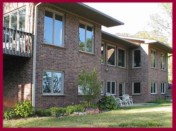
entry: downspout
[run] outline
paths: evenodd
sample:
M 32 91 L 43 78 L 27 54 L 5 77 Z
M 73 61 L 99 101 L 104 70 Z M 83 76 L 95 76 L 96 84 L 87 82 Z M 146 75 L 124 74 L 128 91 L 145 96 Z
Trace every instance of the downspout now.
M 34 23 L 34 37 L 33 52 L 33 77 L 32 92 L 32 105 L 34 108 L 34 110 L 36 106 L 35 103 L 35 97 L 36 83 L 36 54 L 37 40 L 37 27 L 38 23 L 37 25 L 38 19 L 38 8 L 37 8 L 41 3 L 41 2 L 35 5 Z

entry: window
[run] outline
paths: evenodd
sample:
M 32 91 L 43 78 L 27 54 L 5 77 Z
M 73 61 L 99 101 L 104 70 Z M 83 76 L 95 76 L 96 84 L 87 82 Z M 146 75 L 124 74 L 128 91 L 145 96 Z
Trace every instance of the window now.
M 126 61 L 125 63 L 126 59 L 125 56 L 126 58 L 125 52 L 126 51 L 122 49 L 118 49 L 118 66 L 121 67 L 125 67 Z
M 134 50 L 133 53 L 132 57 L 133 55 L 133 68 L 140 67 L 141 65 L 141 51 L 139 50 Z
M 63 14 L 55 13 L 49 11 L 45 11 L 44 24 L 44 43 L 49 44 L 50 44 L 58 46 L 63 47 Z
M 93 30 L 93 26 L 80 23 L 79 26 L 79 50 L 82 51 L 86 52 L 93 53 L 93 39 L 94 35 Z
M 4 16 L 4 27 L 5 27 L 17 30 L 24 31 L 25 31 L 25 23 L 26 9 L 22 8 L 24 9 L 20 9 L 15 11 L 14 12 Z
M 116 82 L 107 82 L 106 94 L 107 93 L 114 95 L 116 94 Z
M 121 83 L 119 85 L 119 96 L 121 96 L 125 94 L 125 82 Z
M 46 95 L 63 95 L 64 91 L 64 74 L 62 72 L 58 72 L 44 71 L 43 76 L 43 94 Z
M 25 29 L 25 15 L 26 13 L 24 9 L 22 10 L 20 10 L 19 13 L 19 30 L 20 30 L 24 31 Z
M 132 83 L 132 94 L 135 95 L 139 95 L 141 92 L 141 83 L 139 82 L 136 82 Z
M 101 95 L 105 94 L 104 93 L 104 81 L 101 81 Z
M 166 63 L 165 65 L 166 61 L 166 58 L 164 53 L 162 53 L 161 56 L 161 69 L 164 70 L 165 70 L 165 67 Z
M 166 84 L 167 83 L 163 82 L 161 84 L 161 94 L 166 94 Z
M 4 19 L 4 27 L 5 27 L 9 28 L 10 18 L 9 17 L 11 16 L 7 15 L 9 16 L 5 16 Z
M 151 84 L 151 94 L 157 94 L 157 83 L 153 82 Z
M 151 50 L 151 66 L 152 68 L 156 68 L 156 51 L 155 50 Z
M 105 46 L 103 42 L 102 41 L 101 48 L 101 63 L 104 64 L 105 62 Z
M 107 54 L 106 52 L 107 56 L 107 63 L 108 65 L 112 65 L 115 66 L 116 64 L 116 50 L 115 46 L 107 45 Z

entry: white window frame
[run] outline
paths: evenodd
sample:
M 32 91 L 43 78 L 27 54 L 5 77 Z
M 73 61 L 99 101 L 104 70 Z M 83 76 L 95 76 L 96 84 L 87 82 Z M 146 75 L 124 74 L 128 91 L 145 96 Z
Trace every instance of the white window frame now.
M 61 86 L 62 90 L 61 93 L 53 93 L 53 89 L 51 89 L 51 93 L 44 93 L 43 90 L 43 74 L 42 77 L 42 94 L 45 96 L 52 96 L 59 95 L 57 96 L 62 95 L 64 95 L 64 72 L 60 71 L 46 70 L 44 70 L 43 73 L 46 72 L 57 73 L 61 73 L 62 75 L 61 74 L 62 78 L 62 88 Z M 53 88 L 53 81 L 51 85 Z M 53 78 L 52 77 L 52 79 L 53 79 Z
M 132 51 L 132 68 L 135 68 L 133 69 L 137 68 L 141 68 L 142 59 L 141 58 L 141 50 L 139 49 L 135 49 L 133 50 Z M 139 50 L 140 52 L 140 66 L 136 67 L 134 65 L 134 52 L 136 51 Z
M 161 94 L 166 94 L 166 86 L 167 86 L 166 82 L 162 82 L 161 85 Z M 164 93 L 163 91 L 164 89 Z
M 127 57 L 126 53 L 126 49 L 122 48 L 119 48 L 118 46 L 118 62 L 119 60 L 119 50 L 123 50 L 124 52 L 124 66 L 119 66 L 119 63 L 117 64 L 119 68 L 126 68 L 126 55 Z
M 25 10 L 26 11 L 25 18 L 25 23 L 24 32 L 26 32 L 26 27 L 27 23 L 26 19 L 27 21 L 27 10 L 26 6 L 21 8 L 20 8 L 13 11 L 4 15 L 3 16 L 3 27 L 4 25 L 4 17 L 9 16 L 9 28 L 13 28 L 11 26 L 11 15 L 15 13 L 17 13 L 17 29 L 14 30 L 19 30 L 19 13 L 21 10 Z
M 161 66 L 160 69 L 162 70 L 166 70 L 166 54 L 165 53 L 161 53 L 161 58 L 160 59 L 161 63 L 160 61 Z M 162 66 L 162 62 L 164 62 L 164 67 Z M 163 57 L 164 54 L 164 61 L 162 61 Z
M 156 69 L 157 67 L 157 51 L 155 49 L 151 49 L 150 52 L 150 62 L 151 68 L 152 68 Z M 153 67 L 152 60 L 151 61 L 152 57 L 152 52 L 155 52 L 155 62 L 154 60 L 155 64 L 155 67 Z
M 108 66 L 111 66 L 116 67 L 117 65 L 117 49 L 115 45 L 110 44 L 106 44 L 106 62 Z M 108 47 L 112 47 L 115 48 L 115 65 L 112 65 L 108 64 Z
M 141 86 L 141 82 L 132 82 L 132 95 L 140 95 L 141 93 L 141 88 L 142 90 Z M 134 93 L 134 85 L 135 83 L 139 83 L 140 85 L 140 93 Z
M 116 81 L 107 81 L 106 84 L 106 94 L 116 95 L 116 92 L 117 88 L 116 90 L 117 86 L 116 85 L 117 85 Z M 115 94 L 112 94 L 112 82 L 114 82 L 115 83 Z M 110 82 L 110 94 L 108 91 L 107 93 L 108 82 Z
M 151 94 L 157 94 L 157 82 L 151 82 L 151 83 L 150 87 L 151 85 L 150 90 Z M 152 92 L 152 84 L 155 85 L 155 92 Z
M 101 48 L 103 44 L 103 52 L 104 62 L 101 61 L 101 64 L 105 64 L 106 62 L 106 57 L 105 53 L 106 55 L 105 51 L 106 53 L 105 42 L 103 40 L 101 43 Z M 101 54 L 101 56 L 102 56 L 102 55 Z
M 80 20 L 79 19 L 79 24 L 81 24 L 85 25 L 87 31 L 87 26 L 90 26 L 91 27 L 93 31 L 92 45 L 92 52 L 90 52 L 86 51 L 87 45 L 87 43 L 85 43 L 85 50 L 84 51 L 80 50 L 80 46 L 79 48 L 79 51 L 82 52 L 89 53 L 90 54 L 94 54 L 95 50 L 94 52 L 95 44 L 95 40 L 94 42 L 95 37 L 95 33 L 94 32 L 95 32 L 95 28 L 94 25 L 84 21 Z M 78 27 L 78 35 L 79 35 L 79 25 Z M 85 33 L 85 39 L 86 37 L 86 31 Z M 80 43 L 79 42 L 79 44 L 80 44 Z M 79 36 L 78 36 L 78 37 L 79 37 Z
M 64 13 L 59 12 L 51 9 L 49 8 L 45 8 L 44 11 L 44 16 L 45 18 L 45 11 L 49 11 L 49 12 L 53 13 L 53 27 L 52 32 L 53 34 L 52 39 L 52 43 L 48 43 L 44 42 L 44 33 L 43 34 L 43 43 L 49 45 L 51 45 L 59 47 L 64 47 L 65 46 L 64 43 L 64 36 L 65 34 L 64 29 L 65 23 L 65 19 L 64 15 L 65 17 Z M 62 17 L 62 42 L 61 44 L 60 42 L 61 46 L 57 45 L 59 44 L 57 43 L 58 44 L 54 43 L 54 28 L 55 24 L 54 26 L 55 21 L 54 23 L 55 19 L 55 15 L 63 16 Z M 43 32 L 44 32 L 44 28 L 45 28 L 43 25 Z M 44 18 L 43 20 L 44 23 Z

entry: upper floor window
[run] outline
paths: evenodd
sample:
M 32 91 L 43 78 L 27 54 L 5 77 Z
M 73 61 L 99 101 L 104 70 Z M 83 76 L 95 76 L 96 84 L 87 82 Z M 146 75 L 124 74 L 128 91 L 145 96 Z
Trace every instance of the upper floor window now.
M 166 84 L 167 83 L 163 82 L 161 84 L 161 94 L 166 94 Z
M 79 26 L 79 50 L 82 51 L 86 52 L 93 53 L 94 47 L 94 40 L 93 42 L 94 36 L 93 29 L 94 29 L 92 25 L 91 25 L 80 23 Z
M 139 95 L 141 92 L 141 83 L 139 82 L 136 82 L 132 83 L 132 94 L 135 95 Z
M 44 71 L 43 76 L 43 94 L 46 95 L 63 95 L 64 89 L 64 74 L 61 72 L 60 72 Z
M 19 10 L 12 12 L 14 13 L 9 13 L 9 14 L 4 16 L 4 26 L 8 28 L 14 29 L 16 30 L 25 31 L 25 23 L 26 9 L 22 8 L 24 9 L 19 9 Z
M 118 66 L 121 67 L 125 67 L 126 62 L 124 61 L 126 61 L 126 57 L 125 50 L 121 49 L 118 49 Z
M 112 82 L 107 82 L 106 90 L 106 94 L 107 93 L 114 95 L 116 94 L 116 82 L 110 81 Z
M 166 64 L 166 58 L 164 53 L 162 53 L 161 56 L 161 69 L 164 70 L 165 70 L 166 66 L 165 68 Z
M 105 61 L 105 45 L 102 41 L 101 48 L 101 63 L 103 63 L 104 65 Z
M 112 65 L 115 66 L 116 64 L 116 50 L 115 46 L 109 45 L 107 45 L 107 54 L 106 52 L 107 56 L 107 63 L 108 65 Z
M 133 51 L 133 56 L 132 54 L 133 58 L 132 57 L 133 64 L 133 68 L 140 67 L 141 65 L 141 51 L 138 49 Z
M 63 14 L 58 13 L 54 13 L 46 10 L 45 12 L 44 21 L 44 43 L 49 44 L 55 45 L 58 46 L 63 47 Z
M 156 68 L 156 51 L 155 50 L 151 50 L 151 66 L 152 68 Z
M 156 82 L 152 82 L 151 85 L 151 94 L 157 94 L 157 83 Z

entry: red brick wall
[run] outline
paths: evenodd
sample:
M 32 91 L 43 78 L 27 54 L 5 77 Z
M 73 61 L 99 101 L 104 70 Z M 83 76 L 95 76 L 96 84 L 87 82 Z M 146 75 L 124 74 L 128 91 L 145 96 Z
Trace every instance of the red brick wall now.
M 164 94 L 161 94 L 161 82 L 168 82 L 168 61 L 166 58 L 166 70 L 164 70 L 164 71 L 160 69 L 160 65 L 161 59 L 160 60 L 161 53 L 165 53 L 167 54 L 166 52 L 162 51 L 162 50 L 152 46 L 150 46 L 149 49 L 150 50 L 152 49 L 156 50 L 157 55 L 156 58 L 156 66 L 155 70 L 153 67 L 152 69 L 150 64 L 149 67 L 149 90 L 150 88 L 150 84 L 152 81 L 156 81 L 157 83 L 157 94 L 151 94 L 149 91 L 149 100 L 156 99 L 164 98 Z M 149 57 L 151 55 L 149 50 Z
M 89 22 L 90 23 L 94 25 L 95 29 L 95 49 L 95 54 L 91 54 L 83 53 L 79 51 L 79 37 L 78 32 L 79 20 L 83 20 L 83 21 L 87 22 L 89 21 L 79 18 L 76 16 L 63 12 L 61 12 L 65 14 L 64 44 L 63 48 L 50 45 L 47 45 L 43 43 L 43 32 L 44 27 L 43 23 L 44 19 L 44 9 L 42 6 L 39 10 L 38 26 L 37 47 L 37 56 L 36 89 L 36 107 L 43 108 L 47 108 L 53 106 L 62 106 L 74 103 L 79 103 L 80 101 L 78 94 L 77 87 L 78 87 L 77 82 L 78 75 L 82 69 L 94 70 L 92 69 L 96 68 L 97 71 L 100 78 L 100 58 L 101 36 L 101 26 L 94 23 Z M 42 75 L 44 70 L 63 71 L 64 73 L 64 96 L 44 96 L 42 93 Z M 58 10 L 53 7 L 51 9 Z
M 107 45 L 112 45 L 116 47 L 116 66 L 110 66 L 106 64 L 101 64 L 101 80 L 104 81 L 104 92 L 106 92 L 106 82 L 109 81 L 115 81 L 116 83 L 116 96 L 119 97 L 119 83 L 125 82 L 126 86 L 126 93 L 128 93 L 128 67 L 129 69 L 128 64 L 129 49 L 126 49 L 128 48 L 122 45 L 124 43 L 114 43 L 109 41 L 103 40 L 103 41 L 106 45 L 109 44 Z M 126 52 L 126 67 L 124 68 L 118 67 L 118 51 L 119 47 L 120 49 L 124 49 Z M 105 53 L 105 57 L 106 55 L 106 48 L 104 49 Z
M 4 60 L 3 67 L 4 65 L 3 73 L 4 73 L 3 77 L 4 81 L 3 95 L 3 105 L 4 109 L 11 107 L 15 105 L 17 101 L 30 100 L 31 100 L 31 95 L 32 87 L 31 89 L 32 77 L 32 58 L 23 58 L 19 57 L 5 56 L 4 54 Z

